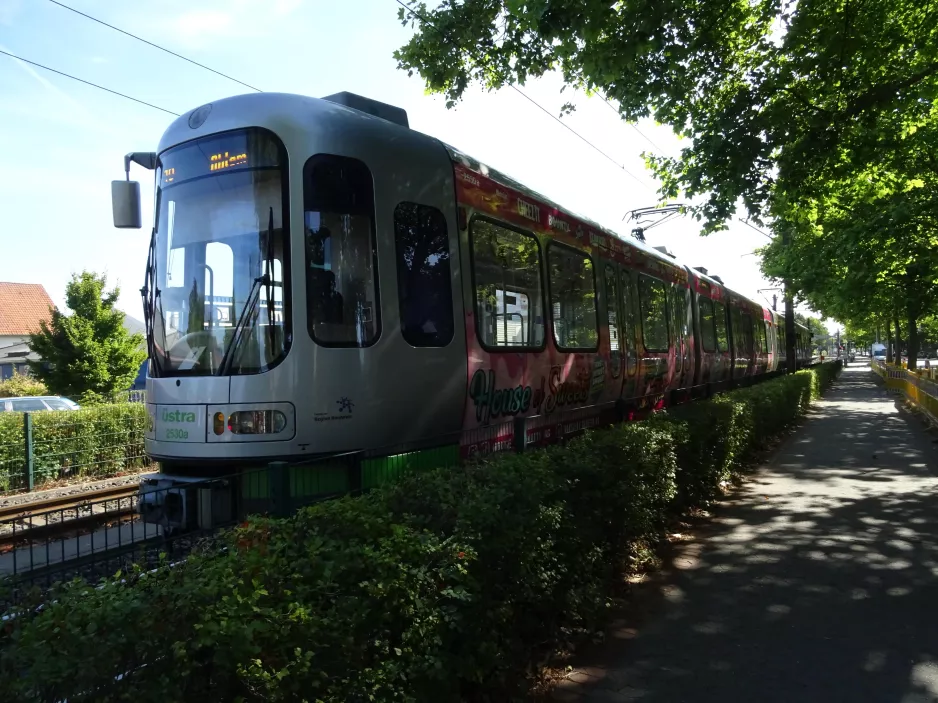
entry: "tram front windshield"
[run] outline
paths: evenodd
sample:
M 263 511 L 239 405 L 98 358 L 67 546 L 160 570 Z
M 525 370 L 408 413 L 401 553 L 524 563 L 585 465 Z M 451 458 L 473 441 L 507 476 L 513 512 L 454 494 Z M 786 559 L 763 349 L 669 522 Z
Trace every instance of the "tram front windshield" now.
M 263 130 L 241 130 L 196 140 L 163 152 L 158 165 L 157 215 L 155 237 L 155 264 L 150 292 L 152 323 L 152 360 L 157 376 L 240 374 L 261 373 L 277 363 L 287 353 L 290 336 L 289 321 L 284 309 L 289 294 L 286 255 L 289 234 L 284 222 L 284 185 L 286 178 L 286 156 L 280 141 Z

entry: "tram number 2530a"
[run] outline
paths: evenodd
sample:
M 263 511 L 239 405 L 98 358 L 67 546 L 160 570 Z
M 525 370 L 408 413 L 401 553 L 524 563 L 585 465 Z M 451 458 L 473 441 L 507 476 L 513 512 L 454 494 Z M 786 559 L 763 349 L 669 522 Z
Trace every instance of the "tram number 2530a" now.
M 166 439 L 188 439 L 188 431 L 180 429 L 166 429 Z

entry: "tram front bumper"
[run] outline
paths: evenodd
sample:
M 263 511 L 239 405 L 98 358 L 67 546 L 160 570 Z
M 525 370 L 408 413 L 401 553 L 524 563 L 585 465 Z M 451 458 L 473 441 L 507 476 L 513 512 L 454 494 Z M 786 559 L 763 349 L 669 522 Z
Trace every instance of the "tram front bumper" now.
M 232 522 L 234 514 L 231 482 L 226 479 L 175 476 L 163 474 L 151 474 L 143 477 L 138 498 L 138 512 L 145 523 L 157 525 L 170 533 L 210 529 Z

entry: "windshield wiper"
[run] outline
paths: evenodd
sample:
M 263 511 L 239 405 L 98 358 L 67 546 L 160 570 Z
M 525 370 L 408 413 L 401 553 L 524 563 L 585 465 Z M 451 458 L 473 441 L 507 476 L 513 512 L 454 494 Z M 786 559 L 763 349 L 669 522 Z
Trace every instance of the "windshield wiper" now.
M 246 326 L 246 320 L 252 316 L 260 295 L 261 286 L 269 282 L 269 275 L 265 274 L 254 279 L 249 293 L 240 313 L 230 342 L 226 347 L 216 374 L 218 376 L 224 375 L 231 364 L 235 350 L 239 347 L 242 334 Z
M 274 323 L 274 299 L 271 288 L 272 284 L 274 256 L 273 255 L 273 240 L 274 218 L 272 205 L 269 209 L 269 217 L 266 246 L 265 261 L 267 281 L 265 283 L 266 287 L 267 303 L 268 344 L 270 349 L 272 349 L 275 341 Z
M 274 217 L 272 208 L 270 206 L 265 257 L 266 272 L 254 279 L 247 298 L 237 320 L 231 340 L 224 353 L 216 375 L 221 376 L 228 372 L 246 326 L 246 321 L 254 315 L 255 308 L 259 301 L 262 286 L 266 287 L 267 299 L 268 327 L 272 328 L 273 312 L 273 297 L 271 288 L 274 284 L 272 275 L 273 271 L 273 241 Z M 271 339 L 273 345 L 273 333 L 270 329 Z
M 148 359 L 152 360 L 154 356 L 154 349 L 155 345 L 153 320 L 155 296 L 153 295 L 155 286 L 156 252 L 156 227 L 154 226 L 151 232 L 151 239 L 149 245 L 144 284 L 140 290 L 142 301 Z M 158 364 L 151 364 L 154 368 L 148 369 L 149 375 L 156 377 L 160 375 Z

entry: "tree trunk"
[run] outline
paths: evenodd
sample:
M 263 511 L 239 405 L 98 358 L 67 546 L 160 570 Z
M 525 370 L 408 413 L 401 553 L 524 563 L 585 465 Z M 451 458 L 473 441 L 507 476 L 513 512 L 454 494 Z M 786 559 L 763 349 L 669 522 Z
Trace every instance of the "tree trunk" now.
M 893 335 L 891 323 L 887 321 L 886 328 L 886 361 L 889 365 L 893 363 Z
M 919 341 L 917 329 L 917 309 L 916 311 L 910 297 L 907 303 L 908 331 L 908 365 L 907 367 L 910 371 L 916 369 L 919 349 Z
M 784 286 L 785 320 L 786 358 L 787 373 L 794 374 L 797 370 L 795 320 L 793 306 L 793 297 L 786 281 Z
M 895 362 L 897 366 L 901 366 L 902 350 L 902 346 L 901 327 L 899 319 L 898 310 L 894 314 L 893 321 L 895 328 Z
M 793 305 L 793 296 L 791 289 L 789 280 L 787 278 L 783 280 L 783 287 L 785 311 L 786 362 L 787 369 L 787 373 L 792 374 L 796 372 L 798 368 L 796 353 L 796 343 L 795 320 Z M 790 234 L 787 227 L 782 229 L 781 235 L 783 247 L 787 250 L 790 244 Z

